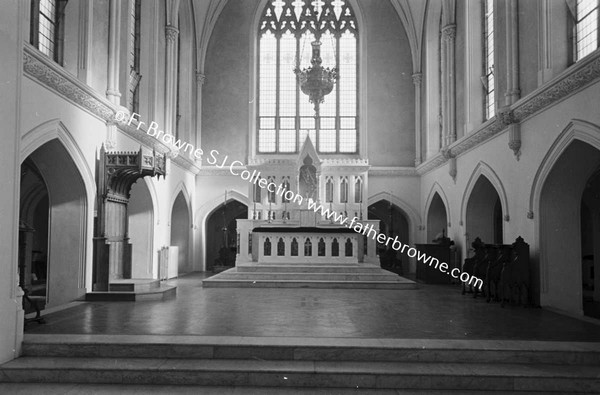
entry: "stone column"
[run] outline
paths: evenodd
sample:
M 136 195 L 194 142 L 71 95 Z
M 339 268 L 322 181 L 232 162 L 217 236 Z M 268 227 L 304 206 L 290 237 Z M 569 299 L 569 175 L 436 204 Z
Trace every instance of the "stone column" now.
M 551 9 L 550 0 L 538 0 L 538 35 L 539 39 L 538 52 L 538 86 L 542 85 L 553 77 L 552 47 L 551 14 Z
M 421 165 L 422 160 L 421 149 L 421 93 L 422 73 L 417 72 L 412 75 L 413 83 L 415 87 L 415 166 Z
M 166 42 L 166 57 L 165 80 L 165 131 L 171 134 L 174 134 L 176 129 L 176 118 L 177 88 L 177 78 L 178 58 L 177 43 L 179 34 L 179 30 L 174 26 L 168 24 L 165 28 Z
M 110 0 L 109 7 L 109 31 L 108 54 L 107 90 L 106 93 L 107 98 L 114 104 L 120 105 L 120 99 L 121 95 L 119 91 L 119 69 L 120 47 L 121 4 L 120 0 Z
M 201 130 L 202 108 L 202 94 L 203 86 L 206 80 L 205 74 L 198 72 L 196 74 L 196 95 L 197 99 L 196 102 L 197 106 L 196 115 L 196 133 L 195 148 L 201 148 Z
M 519 58 L 518 35 L 518 9 L 517 0 L 508 0 L 506 6 L 506 81 L 505 106 L 510 106 L 520 98 L 519 78 Z
M 444 140 L 443 145 L 448 146 L 456 140 L 456 116 L 455 83 L 455 48 L 456 24 L 448 24 L 442 28 L 443 40 L 443 75 L 445 74 L 443 81 L 444 86 L 442 87 L 443 97 L 443 120 Z

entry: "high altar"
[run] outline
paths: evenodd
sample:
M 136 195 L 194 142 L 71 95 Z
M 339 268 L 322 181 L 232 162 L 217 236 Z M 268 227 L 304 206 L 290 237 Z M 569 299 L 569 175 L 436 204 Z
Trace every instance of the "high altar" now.
M 379 265 L 375 239 L 358 233 L 336 221 L 334 216 L 328 218 L 308 206 L 310 202 L 348 218 L 347 224 L 356 216 L 355 224 L 372 225 L 375 230 L 379 230 L 379 220 L 368 220 L 365 193 L 368 183 L 368 161 L 363 159 L 320 159 L 311 140 L 307 136 L 302 150 L 296 158 L 257 161 L 248 165 L 249 171 L 258 173 L 268 181 L 300 195 L 303 199 L 285 199 L 292 194 L 278 194 L 261 187 L 256 183 L 249 184 L 248 219 L 237 220 L 238 243 L 237 247 L 236 266 L 266 263 L 292 264 L 296 263 L 327 264 L 351 264 L 367 263 Z

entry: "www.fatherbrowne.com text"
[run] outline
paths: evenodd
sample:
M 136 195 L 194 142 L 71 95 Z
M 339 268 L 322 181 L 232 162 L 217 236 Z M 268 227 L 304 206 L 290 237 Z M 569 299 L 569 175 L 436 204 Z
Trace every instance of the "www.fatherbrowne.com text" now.
M 309 198 L 307 204 L 308 208 L 328 219 L 353 230 L 358 233 L 371 238 L 381 244 L 389 246 L 395 250 L 412 258 L 416 257 L 417 261 L 434 268 L 456 279 L 480 289 L 483 287 L 483 280 L 457 268 L 449 269 L 448 263 L 439 261 L 438 259 L 400 242 L 396 236 L 393 238 L 377 231 L 372 224 L 363 225 L 356 216 L 351 219 L 347 216 L 325 207 Z M 288 201 L 302 205 L 304 200 L 303 196 L 272 182 L 268 182 L 266 178 L 262 178 L 260 171 L 250 171 L 245 169 L 240 172 L 236 171 L 244 166 L 242 162 L 235 160 L 229 164 L 229 171 L 232 175 L 237 176 L 244 180 L 285 198 Z M 184 142 L 172 135 L 158 129 L 158 124 L 152 121 L 145 132 L 151 136 L 163 142 L 184 152 L 188 151 L 200 160 L 203 153 L 202 149 L 196 148 L 192 144 Z M 206 162 L 222 169 L 227 165 L 228 155 L 221 160 L 219 151 L 212 149 Z M 136 118 L 140 114 L 132 113 L 127 121 L 127 125 L 131 126 L 133 120 L 137 122 L 138 131 L 145 123 Z M 128 117 L 126 113 L 119 111 L 116 115 L 116 120 L 123 123 Z

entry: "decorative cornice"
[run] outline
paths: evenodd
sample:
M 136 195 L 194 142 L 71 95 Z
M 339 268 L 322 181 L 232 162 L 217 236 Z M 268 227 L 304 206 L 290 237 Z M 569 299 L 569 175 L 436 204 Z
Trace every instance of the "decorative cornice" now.
M 122 109 L 116 106 L 89 86 L 80 81 L 60 66 L 28 43 L 24 43 L 23 60 L 24 75 L 39 83 L 80 108 L 108 124 L 113 123 L 117 124 L 118 129 L 134 138 L 140 142 L 162 154 L 166 154 L 171 149 L 158 140 L 146 134 L 144 128 L 137 129 L 133 126 L 129 126 L 124 123 L 116 122 L 115 117 L 116 113 Z M 184 169 L 196 173 L 199 169 L 194 163 L 180 155 L 172 161 Z
M 509 125 L 520 123 L 532 116 L 563 100 L 596 80 L 600 77 L 600 49 L 578 62 L 550 81 L 510 106 L 505 108 L 498 112 L 497 116 L 489 120 L 473 132 L 463 137 L 448 147 L 454 157 L 457 157 L 504 131 L 508 130 Z M 441 152 L 417 167 L 418 174 L 422 175 L 443 165 L 448 159 Z
M 400 176 L 409 177 L 418 176 L 417 170 L 413 167 L 392 167 L 376 166 L 372 166 L 369 171 L 369 176 Z
M 29 44 L 24 42 L 23 61 L 24 74 L 29 77 L 54 91 L 61 96 L 74 104 L 100 119 L 106 121 L 113 120 L 115 112 L 113 104 L 87 85 L 83 83 L 66 71 L 59 65 Z
M 199 169 L 197 175 L 202 176 L 237 176 L 232 174 L 228 166 L 221 168 L 214 166 L 204 166 Z M 239 173 L 246 169 L 246 166 L 234 166 L 233 169 L 236 173 Z

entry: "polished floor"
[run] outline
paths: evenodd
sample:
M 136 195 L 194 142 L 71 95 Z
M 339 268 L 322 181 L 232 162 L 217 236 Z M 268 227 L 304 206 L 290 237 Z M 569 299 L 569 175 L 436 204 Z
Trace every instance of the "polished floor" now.
M 46 315 L 46 324 L 31 323 L 26 326 L 26 333 L 65 334 L 189 335 L 212 336 L 300 337 L 454 339 L 600 341 L 600 326 L 539 308 L 509 307 L 501 308 L 499 304 L 487 304 L 483 298 L 474 299 L 469 295 L 462 296 L 457 286 L 422 285 L 416 290 L 290 289 L 202 288 L 201 280 L 207 276 L 202 273 L 194 273 L 169 282 L 177 286 L 177 297 L 166 301 L 126 302 L 81 302 L 70 308 Z

